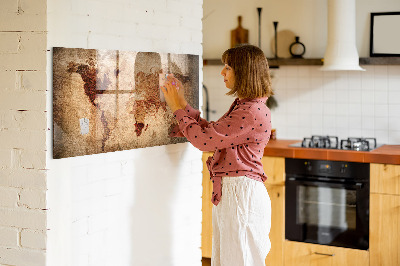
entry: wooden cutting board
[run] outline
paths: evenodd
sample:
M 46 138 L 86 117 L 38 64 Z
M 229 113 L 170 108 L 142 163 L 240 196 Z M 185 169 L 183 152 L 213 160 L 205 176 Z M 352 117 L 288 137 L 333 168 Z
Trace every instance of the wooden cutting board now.
M 238 16 L 238 26 L 236 29 L 232 30 L 231 31 L 231 48 L 235 47 L 239 44 L 249 43 L 248 42 L 249 31 L 241 26 L 242 17 L 240 16 Z

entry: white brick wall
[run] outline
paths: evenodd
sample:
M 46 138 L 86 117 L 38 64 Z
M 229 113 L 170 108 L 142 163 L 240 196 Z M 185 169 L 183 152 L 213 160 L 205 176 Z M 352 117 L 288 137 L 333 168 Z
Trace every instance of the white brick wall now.
M 23 1 L 5 0 L 0 3 L 0 116 L 0 265 L 45 265 L 46 231 L 47 224 L 46 199 L 46 138 L 46 66 L 46 0 L 32 1 Z
M 48 214 L 47 264 L 60 266 L 81 265 L 116 265 L 120 266 L 141 265 L 201 265 L 201 188 L 202 174 L 201 153 L 187 143 L 180 144 L 55 160 L 51 159 L 51 152 L 47 153 L 48 185 L 47 202 Z M 79 0 L 49 0 L 48 5 L 48 50 L 55 46 L 100 49 L 186 53 L 202 55 L 202 0 L 103 0 L 99 1 Z M 48 113 L 48 128 L 51 128 L 51 95 L 47 96 Z M 48 87 L 51 88 L 51 53 L 48 54 Z M 51 151 L 52 136 L 50 131 L 47 136 L 47 150 Z M 44 82 L 39 79 L 37 83 Z

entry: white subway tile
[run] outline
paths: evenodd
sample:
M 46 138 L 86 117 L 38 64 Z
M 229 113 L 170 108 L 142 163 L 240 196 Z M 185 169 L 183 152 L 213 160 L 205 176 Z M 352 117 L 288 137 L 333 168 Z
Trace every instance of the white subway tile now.
M 336 126 L 337 128 L 342 130 L 344 129 L 348 129 L 349 125 L 349 124 L 348 120 L 349 122 L 348 116 L 344 115 L 337 115 L 336 118 Z
M 356 116 L 350 115 L 348 118 L 349 124 L 349 128 L 352 129 L 361 129 L 362 127 L 362 120 L 360 116 Z
M 373 117 L 369 116 L 363 116 L 362 119 L 362 129 L 364 130 L 368 129 L 366 130 L 374 130 L 375 126 L 375 119 L 374 121 Z
M 365 104 L 369 104 L 374 103 L 374 91 L 372 90 L 365 90 L 363 89 L 361 93 L 362 104 L 364 105 Z
M 348 79 L 349 80 L 348 76 L 348 72 L 346 71 L 341 71 L 336 74 L 336 85 L 335 83 L 336 89 L 341 90 L 347 90 L 349 85 Z
M 396 91 L 389 91 L 388 94 L 388 103 L 394 105 L 392 104 L 396 105 L 400 104 L 400 90 Z
M 334 103 L 336 100 L 336 89 L 333 82 L 331 81 L 332 82 L 326 83 L 324 84 L 323 93 L 323 101 L 326 103 Z
M 374 96 L 374 100 L 375 104 L 383 104 L 388 103 L 388 92 L 383 90 L 384 91 L 375 91 Z
M 400 131 L 389 131 L 389 138 L 388 143 L 395 144 L 397 144 L 397 146 L 400 142 Z
M 328 133 L 325 134 L 332 134 L 334 133 L 330 133 L 329 130 L 334 129 L 336 124 L 336 119 L 338 118 L 334 115 L 324 115 L 323 125 L 323 129 Z
M 388 71 L 388 66 L 386 65 L 375 65 L 374 68 L 374 77 L 375 79 L 384 78 L 382 79 L 387 79 Z
M 362 76 L 362 78 L 361 87 L 363 91 L 369 91 L 374 89 L 374 80 L 373 75 L 368 75 L 366 74 Z M 368 74 L 370 74 L 369 72 Z
M 386 133 L 389 129 L 389 118 L 387 117 L 375 117 L 375 122 L 374 127 L 375 125 L 375 131 L 377 130 L 386 131 Z
M 374 108 L 375 110 L 375 117 L 388 117 L 389 112 L 389 108 L 387 104 L 375 104 Z
M 355 103 L 360 104 L 362 101 L 362 90 L 350 90 L 349 89 L 348 94 L 349 103 Z
M 336 104 L 334 103 L 325 103 L 323 107 L 323 112 L 324 116 L 335 115 L 336 113 Z
M 336 74 L 335 75 L 335 71 L 321 71 L 323 74 L 324 79 L 334 79 Z
M 389 130 L 392 131 L 400 131 L 400 117 L 389 117 L 388 122 L 389 126 Z
M 362 136 L 362 129 L 360 128 L 354 128 L 350 127 L 349 130 L 349 135 L 347 136 L 352 137 L 358 137 Z
M 374 134 L 375 138 L 376 137 L 378 145 L 383 144 L 387 144 L 389 141 L 389 137 L 388 139 L 389 134 L 387 129 L 381 130 L 383 129 L 375 129 Z
M 388 106 L 389 118 L 392 117 L 400 117 L 400 104 L 389 104 Z
M 286 66 L 285 69 L 286 70 L 285 77 L 298 77 L 298 67 L 296 66 Z
M 375 92 L 380 91 L 387 91 L 388 87 L 388 79 L 386 78 L 375 78 L 374 81 L 374 88 Z
M 297 73 L 297 74 L 299 78 L 300 81 L 300 78 L 305 80 L 309 80 L 310 78 L 312 69 L 310 67 L 306 66 L 304 67 L 299 67 Z
M 355 90 L 357 91 L 362 89 L 362 84 L 361 73 L 358 71 L 353 71 L 349 73 L 348 74 L 348 78 L 349 78 L 348 82 L 348 86 L 349 90 Z
M 400 75 L 395 76 L 393 75 L 394 76 L 389 76 L 388 81 L 388 90 L 391 91 L 396 91 L 400 90 Z
M 349 104 L 343 103 L 336 103 L 336 114 L 339 116 L 347 116 L 349 113 Z
M 388 77 L 395 76 L 399 77 L 400 75 L 400 65 L 389 65 L 388 68 L 388 76 L 390 76 Z
M 349 95 L 349 91 L 347 90 L 337 90 L 336 93 L 336 104 L 344 104 L 348 105 L 349 101 L 350 103 Z
M 374 106 L 373 104 L 362 104 L 362 116 L 365 117 L 373 118 L 375 113 Z

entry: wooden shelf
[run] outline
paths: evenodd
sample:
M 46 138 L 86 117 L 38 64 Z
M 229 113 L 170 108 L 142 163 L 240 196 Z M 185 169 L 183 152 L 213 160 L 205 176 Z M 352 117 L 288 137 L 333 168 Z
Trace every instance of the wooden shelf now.
M 368 57 L 366 58 L 360 58 L 360 61 L 359 61 L 361 65 L 400 65 L 400 57 Z
M 309 65 L 323 65 L 323 58 L 277 58 L 279 59 L 272 58 L 268 58 L 269 66 L 272 68 L 276 68 L 280 66 Z M 360 65 L 400 65 L 400 57 L 369 57 L 365 58 L 359 58 Z M 223 65 L 220 59 L 203 59 L 203 65 L 206 66 L 219 65 Z
M 322 59 L 320 58 L 279 58 L 277 59 L 273 58 L 269 58 L 268 60 L 270 67 L 278 67 L 282 65 L 323 65 Z
M 322 65 L 322 59 L 320 58 L 277 58 L 279 59 L 272 58 L 268 58 L 268 62 L 270 67 L 278 67 L 282 65 Z M 209 65 L 222 65 L 222 63 L 220 59 L 205 59 L 204 58 L 203 63 L 204 66 Z

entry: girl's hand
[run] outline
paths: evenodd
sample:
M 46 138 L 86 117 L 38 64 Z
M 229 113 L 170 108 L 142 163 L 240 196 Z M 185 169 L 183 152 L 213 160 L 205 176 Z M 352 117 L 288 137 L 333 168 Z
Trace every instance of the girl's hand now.
M 178 89 L 178 95 L 180 104 L 182 108 L 185 108 L 187 104 L 187 101 L 185 99 L 184 92 L 184 87 L 182 83 L 177 78 L 173 77 L 171 77 L 171 80 L 175 81 L 175 83 Z
M 184 95 L 183 87 L 181 82 L 175 78 L 169 76 L 164 86 L 161 89 L 164 94 L 165 99 L 167 104 L 170 108 L 172 112 L 175 112 L 176 110 L 185 108 L 186 104 L 187 104 L 184 98 L 183 93 Z

